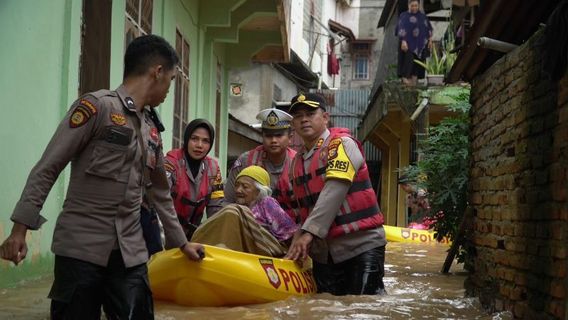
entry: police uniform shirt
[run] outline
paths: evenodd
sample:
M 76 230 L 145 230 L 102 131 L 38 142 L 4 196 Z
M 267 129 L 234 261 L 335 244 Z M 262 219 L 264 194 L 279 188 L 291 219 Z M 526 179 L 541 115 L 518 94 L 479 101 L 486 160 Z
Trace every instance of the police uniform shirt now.
M 122 86 L 115 91 L 102 90 L 88 94 L 76 101 L 60 124 L 38 163 L 31 171 L 25 187 L 11 217 L 13 221 L 27 225 L 31 230 L 38 229 L 45 220 L 39 213 L 48 194 L 60 173 L 70 161 L 71 167 L 68 190 L 61 214 L 58 216 L 53 236 L 52 251 L 57 255 L 74 258 L 106 267 L 111 251 L 116 248 L 120 249 L 126 268 L 147 262 L 148 255 L 140 223 L 140 208 L 144 189 L 151 183 L 151 187 L 147 190 L 163 224 L 168 242 L 178 247 L 186 243 L 185 236 L 176 216 L 164 167 L 161 138 L 157 129 L 148 114 L 148 107 L 142 112 L 137 112 L 132 100 Z M 145 179 L 143 167 L 148 167 L 149 172 Z M 139 143 L 145 144 L 143 150 Z
M 342 137 L 329 143 L 329 149 L 334 149 L 337 154 L 333 162 L 326 170 L 325 177 L 325 184 L 314 207 L 303 224 L 301 229 L 311 233 L 315 236 L 311 247 L 310 257 L 320 263 L 329 263 L 328 258 L 331 257 L 333 264 L 345 261 L 374 248 L 386 245 L 385 233 L 383 227 L 349 233 L 336 238 L 327 237 L 329 229 L 338 214 L 338 209 L 343 202 L 354 177 L 365 161 L 355 141 L 348 137 Z M 302 150 L 301 155 L 304 160 L 304 169 L 308 172 L 311 161 L 318 161 L 312 157 L 319 147 L 317 143 L 311 150 Z M 322 142 L 329 137 L 331 131 L 327 130 L 320 136 Z M 343 169 L 341 161 L 350 161 L 347 170 Z
M 197 196 L 199 193 L 201 184 L 203 178 L 208 178 L 209 180 L 208 194 L 210 198 L 206 207 L 206 214 L 208 218 L 212 216 L 222 208 L 224 203 L 223 188 L 221 177 L 220 169 L 218 169 L 217 175 L 210 177 L 208 175 L 209 167 L 208 163 L 204 158 L 201 162 L 197 176 L 194 177 L 186 161 L 185 172 L 189 179 L 191 188 L 190 193 L 193 197 L 190 201 L 198 201 Z M 171 191 L 175 191 L 174 188 L 176 183 L 176 179 L 174 169 L 178 167 L 178 164 L 168 163 L 171 162 L 166 159 L 167 164 L 166 169 Z M 172 168 L 173 170 L 169 170 L 168 168 Z M 216 161 L 213 158 L 212 161 Z

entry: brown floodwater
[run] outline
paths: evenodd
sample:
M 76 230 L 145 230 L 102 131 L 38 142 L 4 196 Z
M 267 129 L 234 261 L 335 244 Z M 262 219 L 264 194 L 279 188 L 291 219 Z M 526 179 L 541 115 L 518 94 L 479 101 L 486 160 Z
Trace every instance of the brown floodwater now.
M 227 308 L 189 308 L 159 301 L 155 303 L 156 319 L 166 320 L 185 319 L 246 319 L 250 320 L 271 319 L 427 319 L 513 319 L 509 313 L 487 314 L 481 307 L 477 299 L 464 297 L 463 283 L 466 276 L 460 265 L 453 264 L 451 274 L 443 275 L 439 272 L 445 258 L 447 246 L 441 245 L 421 245 L 405 243 L 388 243 L 387 248 L 384 282 L 389 295 L 383 296 L 348 296 L 338 297 L 327 294 L 320 294 L 309 297 L 293 298 L 273 303 Z M 29 320 L 49 318 L 49 301 L 46 297 L 51 284 L 51 277 L 26 282 L 15 288 L 0 290 L 0 319 L 24 319 Z

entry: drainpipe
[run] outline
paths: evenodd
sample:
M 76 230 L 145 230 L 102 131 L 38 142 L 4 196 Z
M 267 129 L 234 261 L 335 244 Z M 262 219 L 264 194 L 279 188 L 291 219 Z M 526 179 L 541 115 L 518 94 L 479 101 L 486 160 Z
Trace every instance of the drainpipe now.
M 416 119 L 428 104 L 429 102 L 428 98 L 423 98 L 419 105 L 410 118 L 411 121 L 415 121 Z
M 290 101 L 276 101 L 272 104 L 274 104 L 274 106 L 279 107 L 289 107 L 291 105 Z
M 513 50 L 519 46 L 517 45 L 486 37 L 480 37 L 477 43 L 479 47 L 497 51 L 500 52 L 507 53 Z

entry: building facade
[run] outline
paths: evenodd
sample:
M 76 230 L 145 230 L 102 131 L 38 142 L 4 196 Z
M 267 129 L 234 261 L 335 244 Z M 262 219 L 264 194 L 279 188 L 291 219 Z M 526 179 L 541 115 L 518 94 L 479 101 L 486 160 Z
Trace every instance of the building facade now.
M 9 234 L 12 223 L 9 218 L 32 167 L 39 159 L 52 134 L 71 104 L 83 93 L 104 88 L 115 89 L 122 81 L 123 57 L 126 46 L 135 37 L 149 33 L 161 35 L 173 45 L 181 59 L 176 79 L 166 100 L 158 109 L 162 120 L 167 129 L 163 136 L 165 151 L 180 145 L 185 125 L 194 118 L 207 118 L 215 125 L 217 136 L 211 155 L 217 157 L 223 169 L 226 165 L 229 122 L 228 111 L 228 71 L 253 62 L 285 62 L 289 60 L 286 18 L 287 0 L 115 0 L 88 1 L 60 0 L 46 2 L 9 0 L 2 2 L 0 13 L 0 36 L 7 44 L 0 53 L 0 64 L 11 74 L 0 78 L 0 91 L 7 113 L 0 120 L 0 134 L 4 141 L 5 156 L 1 160 L 0 179 L 11 182 L 3 184 L 0 202 L 0 237 L 2 241 Z M 53 257 L 50 251 L 51 238 L 55 222 L 64 201 L 69 172 L 67 168 L 58 178 L 41 212 L 49 220 L 41 229 L 28 234 L 29 253 L 24 264 L 15 268 L 5 261 L 0 261 L 0 287 L 12 285 L 18 281 L 48 272 L 52 266 Z

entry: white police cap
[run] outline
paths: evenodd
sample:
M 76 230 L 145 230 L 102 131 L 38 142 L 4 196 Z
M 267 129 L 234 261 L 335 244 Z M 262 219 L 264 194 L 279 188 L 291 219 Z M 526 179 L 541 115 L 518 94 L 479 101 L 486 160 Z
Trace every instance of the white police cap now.
M 289 114 L 281 110 L 274 108 L 271 108 L 262 110 L 257 114 L 256 118 L 261 121 L 261 129 L 277 130 L 286 129 L 290 128 L 293 117 Z

